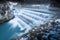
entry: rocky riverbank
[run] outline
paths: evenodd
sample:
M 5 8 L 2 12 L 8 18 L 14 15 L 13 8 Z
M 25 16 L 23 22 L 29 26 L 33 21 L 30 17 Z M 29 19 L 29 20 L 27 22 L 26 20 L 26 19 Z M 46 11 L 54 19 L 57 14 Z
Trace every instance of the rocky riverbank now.
M 16 36 L 18 37 L 11 39 L 14 40 L 60 40 L 59 36 L 60 38 L 60 20 L 59 22 L 60 19 L 56 19 L 54 22 L 54 19 L 51 23 L 51 21 L 48 23 L 46 23 L 38 27 L 36 27 L 32 28 L 29 32 L 21 36 Z

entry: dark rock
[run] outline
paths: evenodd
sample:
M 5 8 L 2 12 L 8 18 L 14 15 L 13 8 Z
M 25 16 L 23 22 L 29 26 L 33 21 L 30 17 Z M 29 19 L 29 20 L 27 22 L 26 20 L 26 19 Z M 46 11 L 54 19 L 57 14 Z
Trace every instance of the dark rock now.
M 41 33 L 37 35 L 37 39 L 40 40 L 42 40 L 42 34 Z

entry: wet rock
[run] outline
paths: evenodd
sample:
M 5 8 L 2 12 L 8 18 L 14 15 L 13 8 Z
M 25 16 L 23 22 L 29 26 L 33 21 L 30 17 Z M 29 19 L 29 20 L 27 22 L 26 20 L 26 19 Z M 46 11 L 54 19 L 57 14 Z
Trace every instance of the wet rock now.
M 60 37 L 60 27 L 57 25 L 57 27 L 53 27 L 53 25 L 56 26 L 55 24 L 56 24 L 56 20 L 54 22 L 52 21 L 52 22 L 47 23 L 49 24 L 49 23 L 52 24 L 52 26 L 50 26 L 48 27 L 48 25 L 46 25 L 46 28 L 43 27 L 43 29 L 41 29 L 41 26 L 43 26 L 44 25 L 45 26 L 45 24 L 41 25 L 40 27 L 36 27 L 31 29 L 31 30 L 29 30 L 28 34 L 25 35 L 22 35 L 22 37 L 20 36 L 18 36 L 24 39 L 24 38 L 28 38 L 27 40 L 60 40 L 59 36 Z M 20 38 L 18 38 L 19 40 Z M 53 23 L 52 22 L 53 22 Z M 27 36 L 28 35 L 28 36 Z
M 13 12 L 12 14 L 11 11 L 9 7 L 5 4 L 0 4 L 0 23 L 2 23 L 10 20 L 14 18 Z
M 38 40 L 42 40 L 42 34 L 38 34 L 37 37 Z

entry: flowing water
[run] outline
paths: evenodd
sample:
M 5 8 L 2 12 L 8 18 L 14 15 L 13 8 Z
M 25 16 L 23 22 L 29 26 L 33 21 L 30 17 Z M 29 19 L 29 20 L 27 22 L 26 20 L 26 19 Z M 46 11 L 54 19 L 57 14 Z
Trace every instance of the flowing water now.
M 2 24 L 0 24 L 0 40 L 9 40 L 14 37 L 18 35 L 22 35 L 27 32 L 29 32 L 27 31 L 34 27 L 39 26 L 42 24 L 46 23 L 44 22 L 50 22 L 48 21 L 54 17 L 58 17 L 56 15 L 60 16 L 58 15 L 60 15 L 58 11 L 54 10 L 50 10 L 49 6 L 45 5 L 46 6 L 42 5 L 43 6 L 39 5 L 35 6 L 37 5 L 31 5 L 25 6 L 25 5 L 21 7 L 20 6 L 12 7 L 16 10 L 12 10 L 12 14 L 13 12 L 15 16 L 15 18 L 9 21 Z

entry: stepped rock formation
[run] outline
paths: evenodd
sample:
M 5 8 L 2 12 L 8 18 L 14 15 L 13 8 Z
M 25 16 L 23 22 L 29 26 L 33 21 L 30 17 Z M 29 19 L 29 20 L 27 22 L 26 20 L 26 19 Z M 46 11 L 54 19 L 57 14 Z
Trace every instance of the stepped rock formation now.
M 16 36 L 20 36 L 23 35 L 23 36 L 27 37 L 24 35 L 23 34 L 27 33 L 28 35 L 27 31 L 28 33 L 30 29 L 31 30 L 33 28 L 37 29 L 34 27 L 39 27 L 42 23 L 42 26 L 44 26 L 45 29 L 47 25 L 46 26 L 45 23 L 48 24 L 45 22 L 49 22 L 49 21 L 57 16 L 60 18 L 60 12 L 59 8 L 50 8 L 49 5 L 42 5 L 34 4 L 36 5 L 32 4 L 34 5 L 20 5 L 22 6 L 18 5 L 13 7 L 14 11 L 15 18 L 14 19 L 9 21 L 10 22 L 6 22 L 5 24 L 0 25 L 0 27 L 3 27 L 1 28 L 0 29 L 0 40 L 9 40 L 16 37 Z M 10 6 L 10 8 L 9 13 L 12 8 L 12 6 Z M 47 28 L 52 29 L 50 27 Z M 48 33 L 49 31 L 47 29 Z M 38 39 L 40 38 L 38 37 L 37 35 Z M 42 27 L 40 28 L 43 29 Z M 45 30 L 42 30 L 42 32 L 43 31 Z M 40 35 L 42 34 L 37 34 Z M 7 10 L 6 12 L 8 12 Z M 10 3 L 11 3 L 11 2 L 10 1 Z M 13 3 L 13 5 L 14 5 L 14 4 Z M 13 10 L 12 9 L 12 11 L 13 11 Z M 5 17 L 6 17 L 6 16 L 5 15 Z M 53 29 L 54 29 L 54 28 L 53 27 Z M 2 31 L 1 32 L 1 30 L 2 30 Z M 34 31 L 34 30 L 33 29 L 33 31 Z M 38 31 L 37 30 L 37 32 L 38 32 Z M 40 32 L 40 31 L 39 30 L 39 32 Z M 47 35 L 48 37 L 48 34 Z M 29 35 L 29 37 L 30 37 L 30 36 Z M 45 36 L 44 35 L 44 37 L 45 37 Z M 18 37 L 18 38 L 19 38 L 20 37 Z M 23 39 L 24 39 L 24 38 L 23 37 Z M 44 25 L 43 25 L 43 24 L 44 24 Z M 45 31 L 45 32 L 46 32 L 46 31 Z
M 60 19 L 56 19 L 55 21 L 54 20 L 51 22 L 48 23 L 49 24 L 50 23 L 52 26 L 47 25 L 46 28 L 44 28 L 44 23 L 42 27 L 43 27 L 43 29 L 41 29 L 41 26 L 33 28 L 31 30 L 30 29 L 28 33 L 26 33 L 21 36 L 17 36 L 17 37 L 10 40 L 37 40 L 38 39 L 38 40 L 45 40 L 46 39 L 47 40 L 48 39 L 48 40 L 52 40 L 53 37 L 53 40 L 56 39 L 57 40 L 57 39 L 59 40 L 60 39 L 59 36 L 60 36 L 60 34 L 59 34 L 60 32 L 59 33 L 60 29 L 59 30 L 60 26 L 58 26 L 58 25 L 60 25 L 60 24 L 57 23 L 60 23 L 59 21 Z M 51 30 L 53 32 L 55 31 L 55 33 L 51 33 Z M 53 25 L 53 24 L 56 24 L 56 25 Z M 53 23 L 52 25 L 51 23 Z M 24 39 L 25 37 L 26 39 Z M 45 25 L 46 25 L 46 22 Z M 34 38 L 37 38 L 37 39 Z M 52 36 L 52 35 L 54 35 Z M 54 22 L 53 22 L 54 21 Z M 57 26 L 56 26 L 57 25 Z M 49 27 L 48 26 L 49 26 Z M 56 26 L 56 27 L 55 26 Z M 55 34 L 56 33 L 56 34 Z M 59 35 L 59 36 L 58 35 Z

